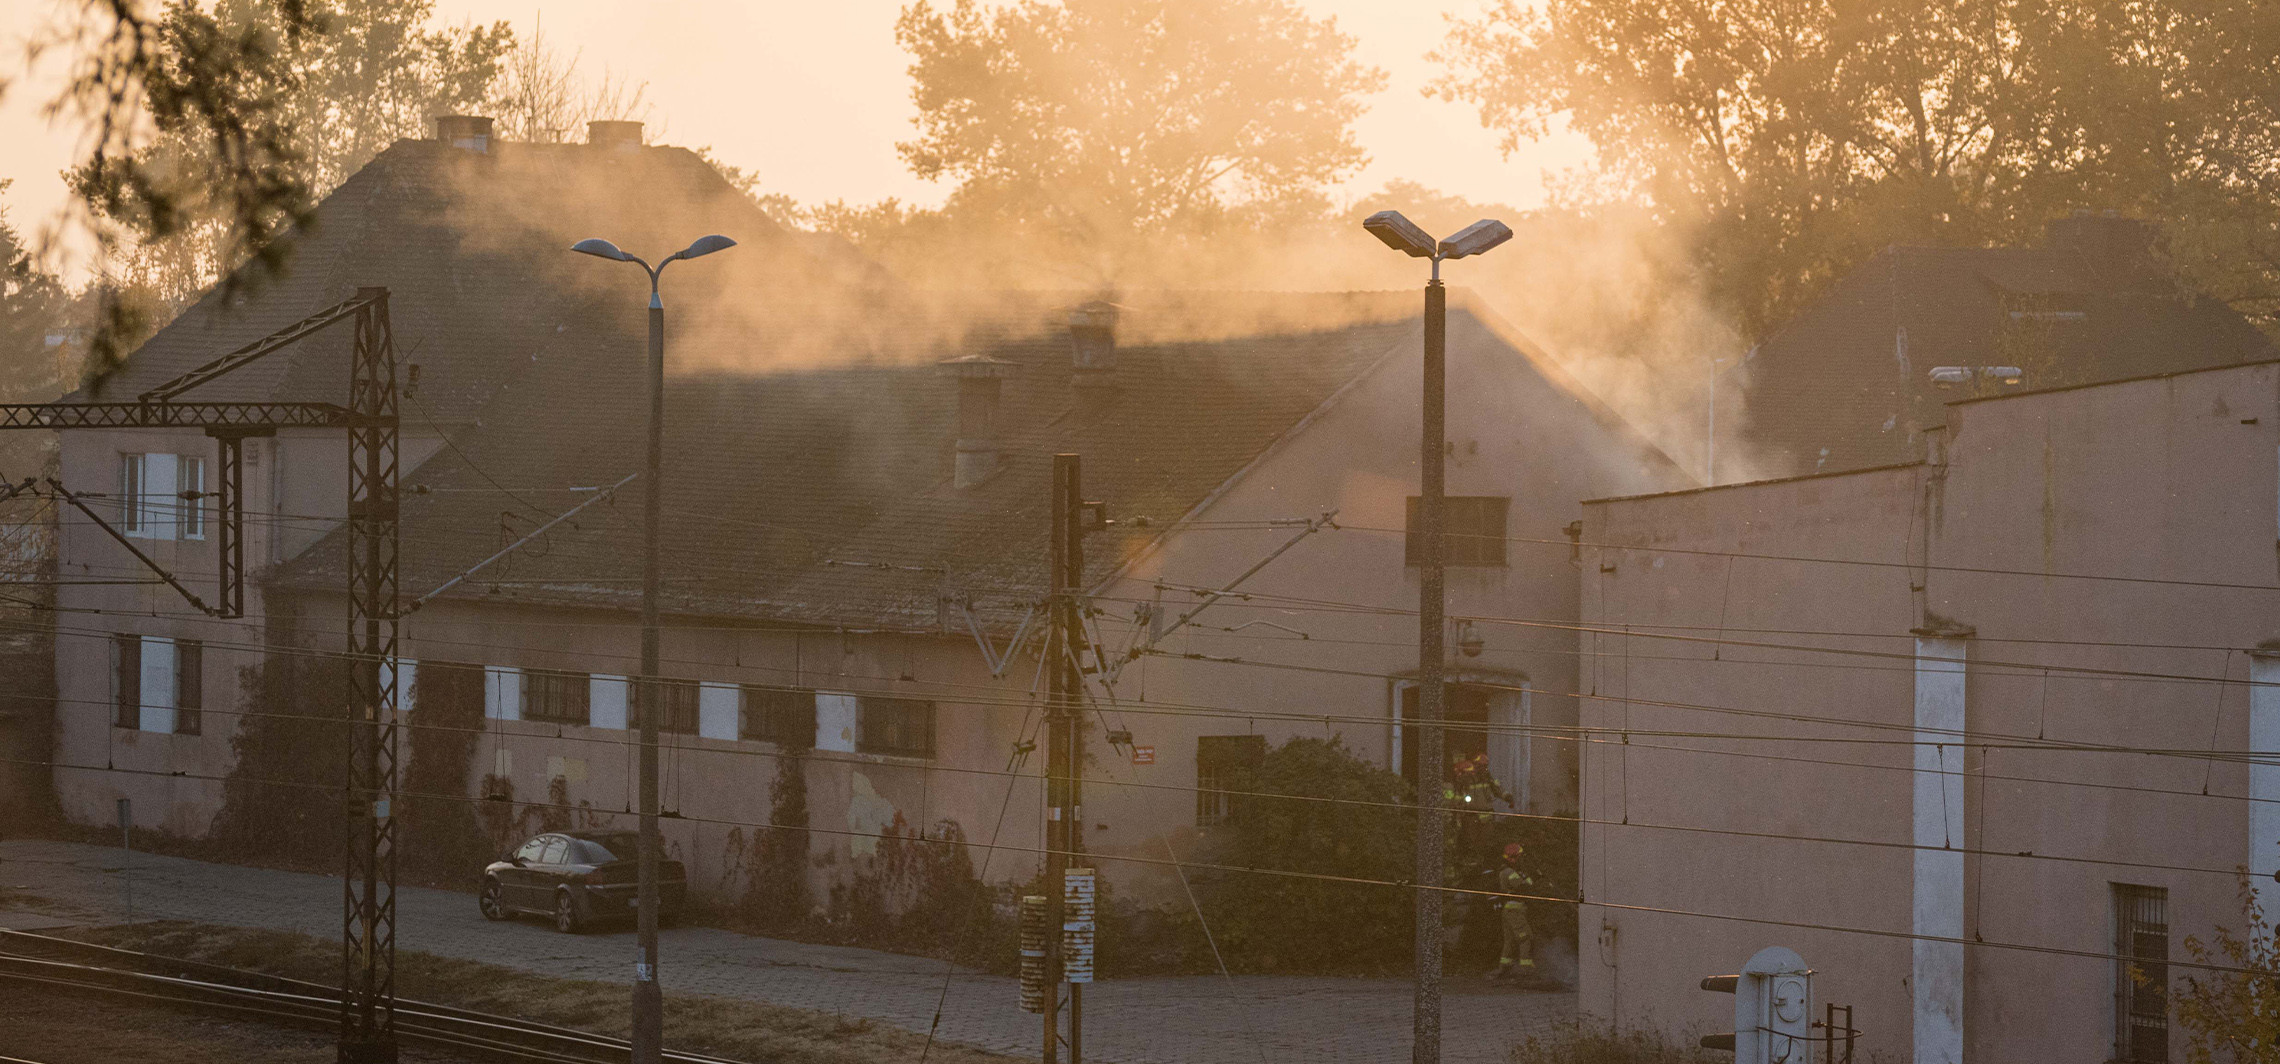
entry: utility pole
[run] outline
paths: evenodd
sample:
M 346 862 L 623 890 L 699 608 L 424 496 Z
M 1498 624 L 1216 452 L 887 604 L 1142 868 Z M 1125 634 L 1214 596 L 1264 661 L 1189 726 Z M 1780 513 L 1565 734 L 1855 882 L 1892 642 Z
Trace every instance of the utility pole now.
M 1081 488 L 1081 455 L 1056 454 L 1051 478 L 1047 663 L 1048 754 L 1047 759 L 1047 891 L 1051 933 L 1044 995 L 1042 1062 L 1055 1064 L 1059 1054 L 1058 990 L 1063 978 L 1060 929 L 1065 921 L 1064 885 L 1071 856 L 1083 850 L 1082 807 L 1083 730 L 1077 716 L 1083 685 L 1078 659 L 1084 642 L 1082 609 L 1076 598 L 1083 583 L 1083 537 L 1086 527 Z M 1082 1063 L 1082 983 L 1069 984 L 1069 1064 Z

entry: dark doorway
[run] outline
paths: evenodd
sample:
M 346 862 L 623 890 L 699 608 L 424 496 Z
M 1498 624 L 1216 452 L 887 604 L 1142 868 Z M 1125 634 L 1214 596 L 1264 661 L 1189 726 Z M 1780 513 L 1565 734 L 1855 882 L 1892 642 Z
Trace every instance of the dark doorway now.
M 1446 684 L 1444 746 L 1441 776 L 1446 780 L 1449 768 L 1456 760 L 1486 753 L 1491 689 L 1460 684 Z M 1401 713 L 1403 724 L 1400 746 L 1402 775 L 1414 785 L 1416 778 L 1417 730 L 1408 724 L 1417 714 L 1419 688 L 1413 685 L 1401 690 Z

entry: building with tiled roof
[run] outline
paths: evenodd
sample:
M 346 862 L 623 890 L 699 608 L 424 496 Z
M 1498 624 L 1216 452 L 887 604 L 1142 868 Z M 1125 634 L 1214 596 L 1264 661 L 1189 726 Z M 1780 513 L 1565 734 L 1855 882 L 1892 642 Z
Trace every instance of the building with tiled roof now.
M 601 235 L 642 253 L 720 231 L 742 245 L 668 271 L 664 513 L 665 831 L 696 884 L 731 894 L 752 879 L 784 785 L 805 795 L 807 875 L 819 889 L 876 875 L 883 843 L 920 834 L 1034 848 L 1042 819 L 1041 762 L 1018 755 L 1036 730 L 1049 468 L 1055 453 L 1082 455 L 1085 492 L 1112 522 L 1086 544 L 1095 641 L 1087 838 L 1113 875 L 1144 880 L 1152 864 L 1116 865 L 1114 856 L 1211 843 L 1229 816 L 1228 761 L 1296 736 L 1338 736 L 1359 758 L 1405 770 L 1403 713 L 1414 697 L 1416 575 L 1405 541 L 1418 457 L 1420 306 L 1417 293 L 927 294 L 899 290 L 839 244 L 779 229 L 677 148 L 399 143 L 325 202 L 286 279 L 224 307 L 212 296 L 90 392 L 125 395 L 367 285 L 389 286 L 398 357 L 421 368 L 405 402 L 401 661 L 407 719 L 407 861 L 480 828 L 491 843 L 567 817 L 607 822 L 633 806 L 627 675 L 638 658 L 640 468 L 646 420 L 642 277 L 631 268 L 567 253 L 574 239 Z M 239 623 L 190 617 L 169 589 L 141 584 L 66 589 L 82 622 L 58 642 L 64 704 L 103 710 L 59 714 L 56 786 L 71 817 L 101 820 L 120 796 L 185 837 L 234 823 L 252 756 L 270 773 L 300 771 L 264 737 L 270 721 L 330 707 L 324 662 L 343 639 L 341 444 L 314 431 L 248 445 L 249 555 L 263 558 L 261 610 Z M 1455 700 L 1451 751 L 1485 753 L 1528 811 L 1573 810 L 1575 753 L 1556 731 L 1575 718 L 1578 500 L 1689 483 L 1667 457 L 1479 302 L 1460 292 L 1450 320 L 1448 481 L 1463 555 L 1449 573 Z M 74 437 L 67 478 L 120 484 L 120 463 L 202 459 L 202 437 Z M 336 340 L 231 384 L 247 396 L 322 398 L 347 372 Z M 211 575 L 212 547 L 180 512 L 160 516 L 149 552 L 181 572 Z M 94 532 L 69 527 L 64 558 L 89 573 L 129 573 L 133 559 Z M 990 879 L 1026 879 L 1035 862 L 1000 857 Z
M 1746 411 L 1733 431 L 1745 455 L 1715 479 L 1731 481 L 1744 470 L 1768 477 L 1863 468 L 1918 459 L 1920 432 L 1944 423 L 1944 403 L 1960 398 L 2106 381 L 2273 358 L 2272 344 L 2236 311 L 2190 290 L 2158 256 L 2152 227 L 2134 219 L 2083 212 L 2053 221 L 2041 247 L 1973 248 L 1895 246 L 1875 254 L 1750 353 L 1739 372 Z

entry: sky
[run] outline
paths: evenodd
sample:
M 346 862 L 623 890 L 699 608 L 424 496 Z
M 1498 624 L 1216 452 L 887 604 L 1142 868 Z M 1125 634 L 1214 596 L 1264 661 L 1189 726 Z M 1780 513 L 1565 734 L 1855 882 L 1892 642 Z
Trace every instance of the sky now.
M 710 147 L 725 161 L 758 171 L 763 191 L 785 193 L 803 202 L 871 202 L 888 196 L 932 206 L 949 188 L 911 176 L 894 153 L 894 143 L 912 134 L 907 57 L 892 38 L 900 0 L 840 0 L 826 3 L 726 0 L 436 0 L 437 17 L 446 22 L 506 20 L 525 36 L 541 24 L 552 47 L 580 55 L 581 69 L 647 81 L 652 142 Z M 1578 137 L 1556 136 L 1505 159 L 1472 108 L 1421 95 L 1439 68 L 1424 57 L 1443 39 L 1446 14 L 1472 15 L 1494 0 L 1299 0 L 1315 17 L 1333 17 L 1357 42 L 1357 58 L 1387 71 L 1389 82 L 1356 125 L 1356 136 L 1372 160 L 1342 191 L 1355 196 L 1400 177 L 1471 199 L 1532 208 L 1543 201 L 1544 176 L 1583 162 L 1587 148 Z M 68 200 L 58 175 L 78 149 L 76 130 L 50 124 L 39 112 L 53 92 L 60 64 L 49 58 L 0 98 L 0 177 L 14 182 L 2 201 L 20 229 L 38 232 L 52 225 Z M 0 71 L 21 72 L 23 45 L 66 0 L 0 1 Z M 85 267 L 68 255 L 56 264 L 77 278 Z

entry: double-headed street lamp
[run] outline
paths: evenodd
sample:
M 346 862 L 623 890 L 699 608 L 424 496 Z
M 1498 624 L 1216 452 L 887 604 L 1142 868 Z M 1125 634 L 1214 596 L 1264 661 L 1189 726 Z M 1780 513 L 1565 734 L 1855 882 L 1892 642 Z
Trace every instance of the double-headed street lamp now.
M 662 491 L 663 352 L 664 314 L 657 287 L 660 274 L 672 261 L 696 258 L 735 246 L 736 241 L 718 234 L 705 236 L 653 266 L 604 239 L 585 239 L 574 245 L 572 251 L 641 266 L 649 276 L 648 331 L 650 402 L 645 480 L 643 584 L 641 608 L 641 660 L 635 702 L 639 735 L 639 838 L 637 896 L 638 958 L 632 1003 L 632 1064 L 659 1064 L 663 1038 L 662 997 L 658 976 L 658 868 L 661 846 L 658 830 L 658 724 L 660 716 L 660 598 L 661 570 L 659 540 Z
M 1440 262 L 1481 254 L 1513 237 L 1511 229 L 1498 220 L 1482 219 L 1440 242 L 1396 211 L 1381 211 L 1364 219 L 1363 228 L 1394 249 L 1432 262 L 1432 274 L 1425 291 L 1422 420 L 1421 487 L 1417 532 L 1420 576 L 1418 706 L 1414 727 L 1403 731 L 1415 736 L 1417 826 L 1415 840 L 1415 984 L 1413 1022 L 1413 1064 L 1438 1064 L 1440 1057 L 1444 827 L 1443 780 L 1444 765 L 1445 547 L 1443 532 L 1445 504 L 1446 298 L 1440 275 Z

